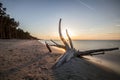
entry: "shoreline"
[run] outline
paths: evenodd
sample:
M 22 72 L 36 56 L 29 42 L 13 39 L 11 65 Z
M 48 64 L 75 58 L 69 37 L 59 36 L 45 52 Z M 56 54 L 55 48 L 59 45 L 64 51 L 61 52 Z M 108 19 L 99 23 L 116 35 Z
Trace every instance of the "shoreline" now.
M 60 52 L 62 52 L 62 54 L 66 51 L 61 48 L 58 48 L 54 46 L 50 46 L 53 52 L 55 51 L 53 50 L 56 50 Z M 43 43 L 41 44 L 45 45 L 45 40 L 38 40 L 38 42 Z M 50 42 L 49 40 L 48 42 Z
M 81 59 L 77 58 L 73 59 L 59 68 L 54 70 L 51 69 L 51 68 L 54 64 L 56 60 L 63 52 L 54 48 L 52 48 L 53 53 L 49 53 L 45 45 L 44 45 L 37 40 L 15 40 L 17 39 L 9 40 L 1 40 L 0 38 L 0 74 L 4 74 L 1 76 L 0 75 L 0 80 L 21 80 L 32 79 L 49 80 L 81 80 L 87 80 L 89 79 L 96 80 L 96 78 L 100 78 L 97 80 L 105 80 L 103 79 L 112 80 L 118 80 L 120 79 L 119 75 L 115 74 L 115 73 L 108 70 L 101 69 L 103 66 L 96 65 L 83 59 Z M 7 70 L 10 73 L 8 74 L 7 75 Z M 12 73 L 13 71 L 13 74 L 9 74 Z M 6 70 L 6 74 L 5 72 Z M 14 76 L 15 75 L 17 76 Z
M 84 56 L 84 59 L 85 57 L 87 61 L 92 63 L 93 64 L 97 65 L 98 66 L 102 66 L 100 67 L 104 69 L 108 69 L 108 70 L 116 73 L 120 75 L 119 65 L 117 65 L 106 60 L 99 59 L 99 57 L 95 57 L 94 55 L 94 57 L 88 56 Z M 64 52 L 62 53 L 66 52 L 64 50 L 53 46 L 50 47 L 54 49 L 57 50 L 55 49 L 62 51 Z M 39 41 L 45 45 L 45 40 L 37 40 Z M 47 42 L 51 44 L 51 41 L 47 40 L 49 41 Z M 61 40 L 57 40 L 59 41 Z M 107 41 L 108 41 L 108 40 L 107 39 Z M 59 43 L 60 42 L 58 42 L 58 43 Z M 115 52 L 115 51 L 114 50 L 114 52 Z M 104 56 L 104 55 L 103 54 L 103 56 Z
M 108 62 L 110 61 L 103 60 L 101 63 L 100 59 L 98 59 L 94 57 L 92 57 L 86 56 L 85 59 L 86 57 L 90 60 L 87 60 L 87 61 L 92 63 L 93 64 L 97 65 L 104 69 L 104 70 L 111 71 L 118 74 L 119 76 L 120 74 L 119 65 L 115 66 L 117 65 L 113 63 Z

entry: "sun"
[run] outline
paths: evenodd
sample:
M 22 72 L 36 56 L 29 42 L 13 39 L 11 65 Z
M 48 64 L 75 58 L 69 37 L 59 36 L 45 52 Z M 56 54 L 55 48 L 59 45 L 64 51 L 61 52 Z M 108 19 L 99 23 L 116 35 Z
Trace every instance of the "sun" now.
M 75 33 L 69 29 L 68 28 L 68 33 L 71 38 L 72 39 L 75 35 Z M 63 37 L 66 39 L 68 39 L 66 32 L 66 30 L 65 30 L 61 33 L 63 33 Z

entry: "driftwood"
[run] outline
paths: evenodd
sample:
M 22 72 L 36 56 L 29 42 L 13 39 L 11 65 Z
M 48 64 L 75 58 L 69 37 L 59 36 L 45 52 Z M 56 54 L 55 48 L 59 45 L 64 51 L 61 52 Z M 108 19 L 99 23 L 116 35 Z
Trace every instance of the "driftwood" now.
M 45 42 L 46 46 L 50 53 L 51 52 L 52 52 L 51 48 L 50 47 L 46 41 Z
M 45 42 L 47 47 L 50 52 L 52 52 L 52 51 L 49 46 L 56 46 L 56 47 L 65 49 L 65 53 L 58 59 L 53 67 L 54 68 L 60 67 L 60 66 L 66 62 L 68 62 L 68 61 L 72 59 L 70 58 L 77 57 L 81 57 L 87 55 L 91 55 L 89 56 L 96 55 L 105 54 L 105 50 L 106 51 L 118 50 L 120 48 L 114 48 L 100 49 L 93 50 L 83 51 L 76 50 L 73 46 L 72 40 L 69 35 L 67 30 L 66 29 L 66 34 L 68 38 L 69 42 L 69 45 L 63 36 L 61 30 L 61 18 L 59 21 L 59 34 L 60 38 L 64 45 L 59 44 L 52 40 L 50 41 L 54 43 L 53 45 L 49 45 Z

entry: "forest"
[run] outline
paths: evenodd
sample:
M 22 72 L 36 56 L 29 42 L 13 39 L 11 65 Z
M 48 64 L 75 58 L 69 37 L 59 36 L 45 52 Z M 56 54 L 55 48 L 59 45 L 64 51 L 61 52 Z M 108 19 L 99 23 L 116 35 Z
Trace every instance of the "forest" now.
M 26 33 L 24 30 L 20 28 L 19 27 L 20 24 L 18 20 L 17 22 L 14 18 L 10 17 L 10 15 L 6 13 L 7 8 L 3 7 L 3 5 L 4 4 L 0 3 L 0 39 L 37 39 L 37 38 L 30 35 L 30 33 L 26 31 Z

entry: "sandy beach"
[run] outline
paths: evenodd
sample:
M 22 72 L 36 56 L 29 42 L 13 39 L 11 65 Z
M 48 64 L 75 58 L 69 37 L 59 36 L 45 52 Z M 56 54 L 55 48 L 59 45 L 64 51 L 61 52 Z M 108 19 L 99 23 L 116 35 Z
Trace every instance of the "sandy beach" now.
M 2 40 L 1 38 L 0 43 L 0 80 L 120 80 L 120 75 L 119 75 L 111 70 L 106 68 L 90 62 L 85 59 L 75 58 L 74 58 L 60 67 L 56 69 L 51 69 L 58 57 L 63 53 L 64 53 L 63 51 L 55 49 L 52 48 L 53 53 L 49 53 L 45 45 L 36 40 Z

